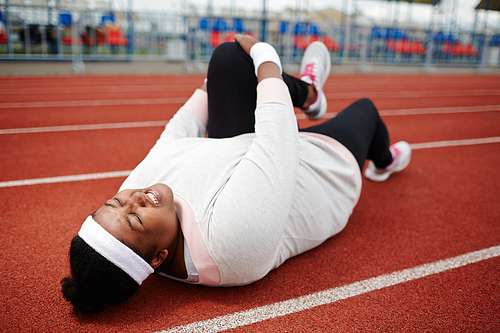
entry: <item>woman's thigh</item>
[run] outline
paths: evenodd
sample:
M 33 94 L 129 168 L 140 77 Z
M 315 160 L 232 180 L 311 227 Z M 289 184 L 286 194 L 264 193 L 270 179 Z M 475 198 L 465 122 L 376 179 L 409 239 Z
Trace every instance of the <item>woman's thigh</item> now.
M 209 137 L 214 138 L 230 137 L 241 134 L 253 132 L 255 120 L 254 115 L 256 103 L 256 93 L 257 79 L 254 73 L 253 61 L 249 55 L 236 43 L 224 43 L 215 49 L 210 62 L 207 75 L 208 109 L 209 116 L 208 121 L 208 129 Z
M 382 140 L 381 147 L 382 153 L 388 152 L 389 142 L 388 134 L 375 106 L 369 99 L 362 99 L 353 103 L 333 118 L 321 124 L 300 130 L 306 132 L 312 132 L 326 135 L 335 139 L 349 149 L 356 159 L 361 170 L 363 169 L 365 161 L 369 155 L 374 137 L 378 137 Z
M 230 137 L 246 133 L 254 132 L 257 91 L 256 93 L 257 81 L 252 58 L 236 43 L 223 43 L 214 50 L 209 66 L 207 76 L 208 108 L 209 116 L 207 129 L 209 137 L 214 138 Z M 293 105 L 300 108 L 306 100 L 309 91 L 307 83 L 283 72 L 282 77 L 289 90 Z

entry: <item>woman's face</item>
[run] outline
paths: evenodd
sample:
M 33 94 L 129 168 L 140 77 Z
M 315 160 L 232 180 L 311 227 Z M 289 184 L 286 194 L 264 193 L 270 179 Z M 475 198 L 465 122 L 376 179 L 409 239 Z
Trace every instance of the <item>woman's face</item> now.
M 123 190 L 107 201 L 104 204 L 94 215 L 94 220 L 116 238 L 128 245 L 135 247 L 144 253 L 150 251 L 152 247 L 155 247 L 157 252 L 168 248 L 176 238 L 179 226 L 175 209 L 172 190 L 167 186 L 163 184 L 157 184 L 145 189 L 129 190 Z

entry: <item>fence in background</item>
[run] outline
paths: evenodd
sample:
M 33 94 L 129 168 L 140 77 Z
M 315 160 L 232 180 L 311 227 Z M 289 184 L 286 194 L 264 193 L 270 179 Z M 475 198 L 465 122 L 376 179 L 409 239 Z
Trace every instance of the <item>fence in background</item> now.
M 330 51 L 333 63 L 356 63 L 368 65 L 378 63 L 430 66 L 500 66 L 500 32 L 492 33 L 430 31 L 419 29 L 405 29 L 389 27 L 362 26 L 332 22 L 294 22 L 275 19 L 203 17 L 184 16 L 153 12 L 145 13 L 109 12 L 104 3 L 102 7 L 90 9 L 76 0 L 71 10 L 64 0 L 31 0 L 30 5 L 25 5 L 23 0 L 9 0 L 9 6 L 0 5 L 0 60 L 51 60 L 80 62 L 85 61 L 132 61 L 142 59 L 163 59 L 169 61 L 207 62 L 216 46 L 225 41 L 232 41 L 235 33 L 250 33 L 261 39 L 265 25 L 265 40 L 274 46 L 285 63 L 298 63 L 307 45 L 314 40 L 322 40 Z

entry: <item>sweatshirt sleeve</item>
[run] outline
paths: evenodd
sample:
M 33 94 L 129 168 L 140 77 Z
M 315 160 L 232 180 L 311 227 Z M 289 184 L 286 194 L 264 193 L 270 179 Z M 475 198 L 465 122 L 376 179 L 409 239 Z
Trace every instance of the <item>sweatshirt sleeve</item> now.
M 204 137 L 206 133 L 206 127 L 208 119 L 208 108 L 207 93 L 201 89 L 197 89 L 186 103 L 181 107 L 167 124 L 163 132 L 162 133 L 158 142 L 165 142 L 186 137 Z
M 222 281 L 235 280 L 241 281 L 246 279 L 249 283 L 264 276 L 269 270 L 274 260 L 272 256 L 281 237 L 290 209 L 294 193 L 298 166 L 298 132 L 297 123 L 287 86 L 280 79 L 267 79 L 260 82 L 257 89 L 258 99 L 256 111 L 255 138 L 218 197 L 212 214 L 214 232 L 217 236 L 216 242 L 220 258 L 216 258 L 217 263 L 228 276 L 221 276 Z M 256 262 L 249 268 L 247 262 Z M 267 241 L 261 241 L 264 234 Z M 237 277 L 230 274 L 241 275 Z

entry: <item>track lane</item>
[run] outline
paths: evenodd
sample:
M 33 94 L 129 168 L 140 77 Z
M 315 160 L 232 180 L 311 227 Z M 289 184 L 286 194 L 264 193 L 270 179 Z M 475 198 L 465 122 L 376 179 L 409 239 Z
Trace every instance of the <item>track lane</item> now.
M 87 124 L 97 124 L 130 121 L 155 121 L 160 120 L 164 121 L 170 119 L 188 98 L 180 97 L 165 99 L 140 99 L 118 100 L 106 100 L 104 105 L 97 105 L 96 101 L 77 101 L 71 102 L 73 106 L 68 105 L 64 107 L 58 106 L 61 102 L 54 103 L 53 107 L 18 108 L 4 109 L 0 110 L 0 129 L 32 127 L 57 126 Z M 425 113 L 427 109 L 432 113 L 440 113 L 439 109 L 443 109 L 443 113 L 452 113 L 455 107 L 458 113 L 463 113 L 465 108 L 471 108 L 472 112 L 484 112 L 490 110 L 498 110 L 500 103 L 500 99 L 487 99 L 475 100 L 473 104 L 468 97 L 460 103 L 456 102 L 451 106 L 441 103 L 430 103 L 426 101 L 418 101 L 414 103 L 403 102 L 385 101 L 378 99 L 373 99 L 374 103 L 381 112 L 382 116 L 386 113 L 393 115 L 401 110 L 414 110 L 418 113 Z M 310 126 L 325 121 L 355 101 L 353 100 L 329 100 L 329 104 L 326 117 L 319 121 L 309 121 L 306 125 Z M 304 114 L 296 108 L 297 117 L 301 121 L 305 119 Z
M 204 75 L 197 74 L 193 75 L 179 74 L 181 75 L 138 75 L 68 75 L 46 76 L 30 76 L 0 77 L 0 89 L 5 88 L 21 88 L 58 87 L 104 86 L 117 85 L 122 86 L 139 84 L 144 85 L 167 84 L 194 84 L 200 77 L 203 80 Z
M 412 281 L 320 307 L 226 331 L 231 333 L 252 331 L 265 332 L 287 331 L 300 332 L 347 332 L 358 331 L 411 332 L 421 331 L 438 332 L 494 332 L 498 330 L 500 319 L 500 306 L 497 300 L 500 271 L 500 258 L 495 258 L 435 275 Z
M 8 300 L 0 306 L 3 315 L 1 327 L 6 330 L 66 331 L 151 332 L 307 294 L 405 268 L 500 244 L 498 189 L 496 180 L 500 143 L 474 146 L 427 149 L 415 151 L 412 164 L 402 174 L 397 174 L 386 183 L 376 184 L 365 181 L 360 202 L 344 232 L 317 248 L 291 260 L 263 280 L 247 287 L 222 289 L 191 286 L 154 276 L 148 279 L 140 292 L 131 302 L 90 318 L 75 318 L 59 293 L 59 280 L 68 273 L 66 254 L 70 238 L 75 235 L 84 217 L 117 191 L 124 178 L 0 189 L 0 195 L 4 200 L 0 210 L 0 224 L 8 227 L 0 236 L 2 278 L 5 282 L 1 298 Z M 350 300 L 294 316 L 283 318 L 282 322 L 270 321 L 260 327 L 269 331 L 316 328 L 325 331 L 329 323 L 340 323 L 339 330 L 368 330 L 382 326 L 397 332 L 409 328 L 409 320 L 417 329 L 426 323 L 441 322 L 447 327 L 469 327 L 470 317 L 481 318 L 489 303 L 481 303 L 476 294 L 462 293 L 458 299 L 448 295 L 447 291 L 460 289 L 462 285 L 473 286 L 473 291 L 486 291 L 498 300 L 499 290 L 489 287 L 500 275 L 486 262 L 478 275 L 475 266 L 457 276 L 446 279 L 443 274 L 417 282 L 417 287 L 397 286 L 394 292 L 377 294 L 378 301 L 373 303 Z M 481 127 L 464 133 L 463 126 L 476 127 L 477 120 L 467 113 L 463 123 L 455 119 L 459 115 L 431 116 L 437 130 L 426 134 L 439 137 L 438 128 L 450 128 L 447 134 L 462 135 L 472 132 L 483 133 Z M 420 136 L 421 127 L 429 126 L 425 120 L 406 122 L 397 119 L 406 117 L 386 117 L 394 140 Z M 71 135 L 50 136 L 43 140 L 30 140 L 35 147 L 38 141 L 53 146 L 38 166 L 44 172 L 50 167 L 47 157 L 57 158 L 62 153 L 77 154 L 64 147 L 65 141 L 79 140 Z M 26 161 L 36 164 L 36 154 L 19 154 L 13 169 Z M 492 113 L 478 124 L 490 123 L 494 131 L 498 113 Z M 25 139 L 6 142 L 2 135 L 0 147 L 16 145 Z M 482 327 L 498 328 L 490 315 Z M 92 134 L 80 136 L 79 143 L 88 141 Z M 98 147 L 98 139 L 90 139 L 92 148 Z M 111 155 L 104 147 L 96 152 Z M 123 137 L 123 130 L 116 130 L 117 138 Z M 463 303 L 453 307 L 455 299 Z M 398 205 L 386 204 L 396 199 Z M 460 128 L 452 130 L 457 122 Z M 472 279 L 460 279 L 469 275 Z
M 401 75 L 395 74 L 334 74 L 331 81 L 326 82 L 326 86 L 338 89 L 355 89 L 373 87 L 396 87 L 427 88 L 438 89 L 447 86 L 457 89 L 463 87 L 493 87 L 499 83 L 500 75 L 441 75 L 405 74 Z M 0 88 L 38 88 L 42 86 L 48 87 L 91 86 L 128 85 L 140 84 L 144 85 L 165 84 L 192 84 L 200 78 L 205 78 L 204 74 L 182 74 L 178 75 L 69 75 L 47 76 L 34 76 L 0 77 Z
M 122 121 L 165 120 L 171 117 L 203 79 L 204 75 L 185 76 L 77 76 L 45 78 L 0 78 L 0 92 L 2 99 L 0 106 L 0 128 L 6 128 L 86 124 Z M 329 99 L 328 113 L 334 113 L 340 111 L 358 98 L 367 97 L 372 98 L 379 110 L 388 110 L 406 108 L 422 108 L 463 106 L 500 105 L 499 88 L 500 76 L 425 76 L 362 75 L 346 76 L 331 75 L 325 87 L 325 91 Z M 452 93 L 453 96 L 431 97 L 442 91 Z M 35 108 L 20 108 L 23 103 L 27 106 L 35 104 Z M 136 102 L 150 99 L 149 105 Z M 12 103 L 17 104 L 15 108 L 5 108 Z M 100 100 L 103 105 L 89 105 L 88 102 L 99 104 Z M 484 95 L 476 95 L 480 91 L 488 92 Z M 50 107 L 40 107 L 45 103 Z M 42 92 L 30 94 L 29 91 Z M 23 92 L 16 95 L 15 91 Z M 166 103 L 163 99 L 172 101 Z
M 80 92 L 73 92 L 63 93 L 65 88 L 54 88 L 52 92 L 48 93 L 32 94 L 10 94 L 3 96 L 0 108 L 4 108 L 4 105 L 8 103 L 23 105 L 31 102 L 44 103 L 48 103 L 56 101 L 78 101 L 101 100 L 113 100 L 117 99 L 122 100 L 130 99 L 131 94 L 136 99 L 161 98 L 171 98 L 178 97 L 189 98 L 190 94 L 203 83 L 203 81 L 198 85 L 192 85 L 179 87 L 175 86 L 165 86 L 160 90 L 155 86 L 149 91 L 142 91 L 133 87 L 126 86 L 121 89 L 117 87 L 116 91 L 102 91 Z M 57 92 L 57 90 L 63 90 L 63 92 Z
M 2 255 L 2 269 L 8 301 L 4 306 L 9 315 L 6 323 L 22 323 L 29 329 L 94 331 L 98 329 L 113 331 L 127 330 L 148 331 L 163 329 L 288 299 L 403 269 L 481 249 L 499 243 L 500 226 L 496 222 L 500 216 L 496 194 L 496 186 L 489 177 L 498 165 L 498 160 L 488 160 L 487 156 L 498 150 L 500 143 L 477 146 L 444 148 L 415 151 L 414 162 L 405 172 L 396 175 L 386 183 L 376 184 L 365 181 L 361 200 L 345 230 L 316 249 L 290 260 L 263 280 L 246 287 L 236 288 L 207 288 L 186 285 L 155 276 L 148 279 L 133 301 L 97 316 L 78 321 L 72 316 L 68 305 L 58 297 L 58 280 L 67 273 L 66 253 L 70 238 L 75 235 L 83 219 L 116 191 L 123 178 L 73 183 L 38 185 L 32 187 L 0 189 L 0 194 L 5 200 L 0 212 L 2 224 L 10 225 L 8 231 L 0 236 Z M 463 155 L 468 157 L 461 171 L 448 178 L 457 161 L 463 162 Z M 399 311 L 389 300 L 383 303 L 386 311 Z M 435 307 L 434 297 L 425 293 L 420 295 Z M 25 262 L 37 262 L 36 269 L 26 269 Z M 37 248 L 36 252 L 23 253 L 19 248 Z M 398 198 L 398 206 L 387 205 L 394 198 Z M 405 295 L 412 297 L 418 295 L 411 291 Z M 51 322 L 43 319 L 50 313 Z M 445 185 L 436 190 L 437 182 Z M 37 295 L 30 295 L 29 290 L 35 291 Z M 470 311 L 477 316 L 481 312 Z
M 6 134 L 1 136 L 0 167 L 3 171 L 0 177 L 0 181 L 47 177 L 133 169 L 146 155 L 159 137 L 163 128 L 158 126 L 147 128 L 133 128 L 84 131 L 19 134 Z M 500 136 L 500 111 L 494 112 L 470 113 L 455 114 L 452 118 L 448 115 L 417 115 L 398 117 L 385 117 L 384 120 L 389 130 L 392 142 L 405 140 L 411 143 Z M 300 126 L 307 126 L 308 120 L 298 122 Z M 476 126 L 469 126 L 472 122 Z M 420 130 L 414 132 L 415 127 Z
M 4 108 L 3 103 L 16 103 L 20 104 L 28 102 L 48 102 L 56 100 L 61 101 L 88 100 L 123 99 L 127 99 L 132 94 L 138 98 L 157 98 L 162 97 L 166 98 L 183 94 L 188 94 L 198 87 L 202 84 L 192 84 L 190 85 L 136 85 L 101 87 L 65 87 L 43 88 L 9 89 L 0 89 L 0 96 L 2 96 L 2 101 L 0 107 Z M 346 98 L 350 99 L 369 98 L 395 98 L 399 99 L 457 97 L 470 96 L 474 97 L 479 96 L 500 96 L 500 89 L 495 89 L 495 87 L 481 88 L 475 87 L 456 89 L 450 89 L 446 87 L 442 87 L 438 90 L 434 89 L 405 89 L 401 87 L 396 88 L 378 87 L 372 87 L 358 91 L 349 91 L 335 90 L 328 87 L 324 87 L 327 99 L 337 99 Z
M 4 171 L 0 176 L 1 181 L 20 179 L 58 176 L 133 169 L 146 155 L 159 137 L 162 131 L 162 127 L 153 127 L 146 130 L 142 128 L 115 129 L 96 131 L 67 132 L 6 135 L 2 137 L 0 156 L 0 169 Z
M 57 126 L 87 124 L 95 124 L 137 121 L 146 121 L 169 120 L 184 103 L 180 102 L 166 105 L 162 104 L 150 105 L 141 105 L 101 106 L 55 108 L 20 109 L 0 110 L 0 128 L 19 128 L 49 126 Z

